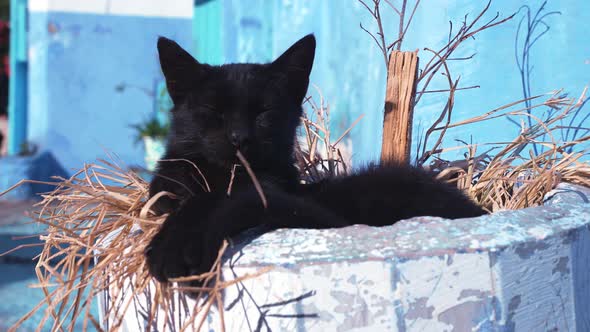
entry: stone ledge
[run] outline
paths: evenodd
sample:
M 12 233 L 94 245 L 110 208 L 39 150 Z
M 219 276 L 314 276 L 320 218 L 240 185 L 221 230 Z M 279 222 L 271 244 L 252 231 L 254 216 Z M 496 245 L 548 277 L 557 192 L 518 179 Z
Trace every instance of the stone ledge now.
M 231 248 L 224 266 L 224 277 L 228 279 L 256 271 L 263 266 L 273 266 L 272 270 L 255 279 L 249 279 L 225 291 L 225 319 L 227 331 L 248 331 L 261 324 L 277 331 L 513 331 L 590 330 L 590 204 L 565 199 L 557 204 L 517 211 L 500 212 L 484 217 L 456 220 L 427 217 L 415 218 L 379 228 L 358 225 L 340 229 L 322 230 L 281 229 L 253 238 L 246 235 Z M 136 318 L 142 316 L 142 306 L 134 304 L 136 311 L 128 314 L 125 324 L 132 331 L 145 324 Z M 219 332 L 218 313 L 211 312 L 206 330 Z M 189 311 L 178 310 L 178 318 L 183 318 Z
M 564 203 L 559 205 L 530 208 L 517 211 L 505 211 L 482 217 L 452 220 L 433 217 L 418 217 L 403 221 L 390 226 L 376 227 L 357 225 L 341 229 L 315 230 L 293 229 L 281 229 L 255 237 L 248 245 L 237 244 L 244 256 L 236 263 L 236 267 L 260 266 L 261 261 L 269 264 L 291 266 L 297 264 L 307 264 L 318 261 L 335 263 L 352 259 L 372 260 L 407 259 L 429 256 L 438 256 L 454 253 L 470 253 L 488 251 L 498 251 L 517 244 L 538 241 L 557 236 L 563 236 L 572 230 L 590 224 L 590 205 L 586 206 L 569 203 Z

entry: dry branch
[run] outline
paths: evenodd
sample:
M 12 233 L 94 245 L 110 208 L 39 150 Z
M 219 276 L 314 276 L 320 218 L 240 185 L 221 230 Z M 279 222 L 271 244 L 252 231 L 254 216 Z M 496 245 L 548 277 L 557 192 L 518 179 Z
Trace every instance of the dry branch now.
M 316 91 L 319 96 L 319 104 L 310 96 L 305 100 L 304 105 L 311 108 L 311 110 L 303 114 L 301 128 L 301 133 L 295 143 L 295 154 L 296 162 L 302 178 L 303 182 L 313 182 L 328 177 L 333 177 L 347 174 L 350 169 L 349 162 L 345 157 L 342 151 L 344 139 L 363 117 L 363 115 L 359 116 L 334 142 L 332 139 L 330 127 L 330 106 L 324 99 L 320 90 L 316 86 Z

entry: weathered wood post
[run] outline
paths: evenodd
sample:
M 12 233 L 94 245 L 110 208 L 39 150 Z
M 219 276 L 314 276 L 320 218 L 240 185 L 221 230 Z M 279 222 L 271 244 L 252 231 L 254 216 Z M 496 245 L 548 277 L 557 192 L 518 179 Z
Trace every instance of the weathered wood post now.
M 383 163 L 390 162 L 406 164 L 409 163 L 410 157 L 413 116 L 413 111 L 416 89 L 419 59 L 416 52 L 410 52 L 392 51 L 389 58 L 387 77 L 386 96 L 385 100 L 381 162 Z

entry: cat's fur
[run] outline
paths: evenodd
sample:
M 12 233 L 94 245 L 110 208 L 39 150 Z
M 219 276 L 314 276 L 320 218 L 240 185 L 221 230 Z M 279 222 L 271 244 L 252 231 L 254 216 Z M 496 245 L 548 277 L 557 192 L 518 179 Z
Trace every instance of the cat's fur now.
M 160 37 L 158 44 L 161 65 L 174 106 L 171 123 L 172 130 L 163 161 L 158 163 L 157 173 L 150 186 L 150 196 L 164 190 L 176 194 L 180 199 L 161 198 L 156 206 L 159 211 L 171 213 L 146 251 L 150 272 L 159 280 L 205 272 L 210 269 L 222 240 L 254 226 L 302 228 L 326 228 L 360 224 L 377 226 L 388 225 L 402 219 L 425 215 L 452 218 L 472 217 L 484 214 L 483 210 L 452 186 L 435 181 L 431 176 L 416 168 L 394 165 L 369 167 L 354 175 L 305 185 L 300 184 L 293 158 L 293 144 L 302 111 L 301 105 L 307 91 L 315 50 L 315 37 L 308 35 L 293 45 L 271 64 L 234 64 L 213 67 L 199 63 L 173 41 Z M 236 168 L 231 195 L 226 196 L 233 165 L 240 164 L 235 154 L 238 148 L 244 154 L 262 187 L 269 204 L 265 209 L 252 181 L 243 167 Z

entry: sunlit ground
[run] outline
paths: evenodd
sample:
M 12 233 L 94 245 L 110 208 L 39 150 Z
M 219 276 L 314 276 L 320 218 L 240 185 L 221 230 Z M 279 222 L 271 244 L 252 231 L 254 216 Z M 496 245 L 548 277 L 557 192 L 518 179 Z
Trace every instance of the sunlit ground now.
M 36 255 L 39 249 L 26 249 L 14 253 L 7 257 L 0 258 L 0 331 L 5 331 L 44 299 L 43 291 L 38 288 L 32 288 L 28 286 L 38 283 L 35 271 L 35 265 L 31 258 Z M 13 236 L 20 237 L 28 235 L 37 234 L 42 230 L 37 225 L 27 224 L 28 220 L 22 213 L 30 207 L 30 203 L 16 203 L 0 202 L 0 254 L 23 242 L 31 243 L 37 241 L 36 237 L 18 242 L 12 240 Z M 21 326 L 17 331 L 35 331 L 37 326 L 44 316 L 45 312 L 44 307 Z M 42 331 L 51 331 L 52 320 L 45 324 L 46 328 Z M 93 314 L 97 315 L 97 308 L 93 307 Z M 81 321 L 79 327 L 75 330 L 81 330 Z

